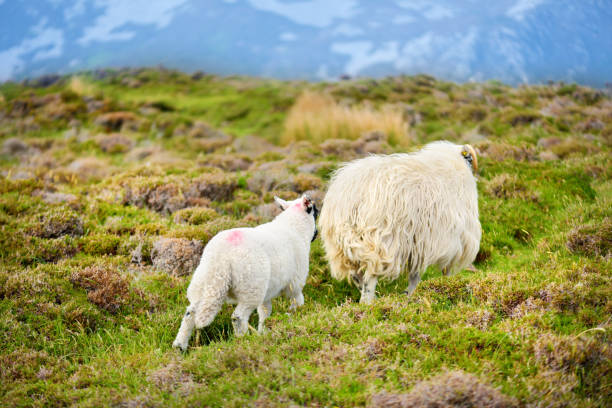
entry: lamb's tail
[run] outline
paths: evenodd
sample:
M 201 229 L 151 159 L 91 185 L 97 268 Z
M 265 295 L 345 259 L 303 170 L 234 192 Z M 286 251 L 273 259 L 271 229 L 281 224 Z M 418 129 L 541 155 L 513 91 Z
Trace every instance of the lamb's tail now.
M 210 270 L 204 274 L 201 289 L 196 297 L 199 299 L 195 304 L 195 328 L 201 328 L 206 327 L 212 322 L 224 303 L 227 294 L 231 285 L 231 266 L 229 261 L 218 263 L 209 263 L 208 265 L 211 269 L 214 264 L 214 270 Z

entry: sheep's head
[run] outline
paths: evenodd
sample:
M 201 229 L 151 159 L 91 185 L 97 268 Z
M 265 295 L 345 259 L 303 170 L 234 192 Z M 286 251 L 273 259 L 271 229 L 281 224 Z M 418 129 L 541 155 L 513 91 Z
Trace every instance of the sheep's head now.
M 468 163 L 470 166 L 472 170 L 473 174 L 476 174 L 478 170 L 478 165 L 476 152 L 472 146 L 468 144 L 467 144 L 462 147 L 461 153 L 463 157 Z
M 283 211 L 289 209 L 293 209 L 300 212 L 304 214 L 312 217 L 314 225 L 314 234 L 312 238 L 312 242 L 317 237 L 318 231 L 316 225 L 316 220 L 318 216 L 319 211 L 311 197 L 305 194 L 301 197 L 292 201 L 286 201 L 278 197 L 274 197 L 275 201 Z

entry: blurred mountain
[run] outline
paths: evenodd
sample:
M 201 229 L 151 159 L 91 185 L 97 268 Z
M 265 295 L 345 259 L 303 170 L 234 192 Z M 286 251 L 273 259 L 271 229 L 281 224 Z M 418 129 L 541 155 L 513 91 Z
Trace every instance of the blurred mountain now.
M 189 71 L 199 70 L 219 74 L 243 74 L 282 78 L 335 79 L 342 75 L 363 76 L 427 73 L 444 79 L 462 82 L 495 79 L 511 84 L 544 82 L 548 80 L 560 80 L 600 87 L 612 79 L 612 0 L 501 0 L 485 3 L 475 0 L 453 1 L 400 0 L 396 1 L 318 0 L 303 1 L 257 0 L 198 1 L 194 0 L 34 0 L 0 0 L 0 81 L 36 76 L 48 73 L 64 73 L 106 67 L 158 65 Z

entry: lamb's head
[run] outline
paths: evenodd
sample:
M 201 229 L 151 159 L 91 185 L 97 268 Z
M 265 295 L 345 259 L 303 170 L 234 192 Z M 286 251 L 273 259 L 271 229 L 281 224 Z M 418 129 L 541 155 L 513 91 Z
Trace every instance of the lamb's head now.
M 476 152 L 472 146 L 468 144 L 462 146 L 461 153 L 463 157 L 468 163 L 472 170 L 473 174 L 476 174 L 478 170 L 478 164 Z
M 316 221 L 319 211 L 314 202 L 308 195 L 304 194 L 298 199 L 291 201 L 286 201 L 278 197 L 274 197 L 275 201 L 283 211 L 282 212 L 295 217 L 299 220 L 304 221 L 306 225 L 311 226 L 314 230 L 311 242 L 314 241 L 318 233 L 316 226 Z

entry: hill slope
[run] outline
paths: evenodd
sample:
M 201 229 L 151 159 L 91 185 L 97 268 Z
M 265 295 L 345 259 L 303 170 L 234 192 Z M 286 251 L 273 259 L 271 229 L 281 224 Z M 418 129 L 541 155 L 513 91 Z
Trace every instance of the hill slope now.
M 233 77 L 191 76 L 167 70 L 100 71 L 62 80 L 47 87 L 36 81 L 0 84 L 0 172 L 0 400 L 9 406 L 108 405 L 135 406 L 288 406 L 292 404 L 312 406 L 427 406 L 434 403 L 463 406 L 607 406 L 612 400 L 610 353 L 612 218 L 612 101 L 599 91 L 574 85 L 511 88 L 498 83 L 456 85 L 421 76 L 315 84 Z M 374 306 L 358 305 L 358 291 L 348 283 L 331 280 L 320 240 L 313 242 L 305 307 L 289 315 L 286 299 L 275 300 L 266 336 L 251 334 L 237 340 L 232 333 L 228 305 L 211 326 L 199 332 L 185 356 L 170 347 L 186 305 L 185 290 L 202 245 L 219 230 L 262 222 L 274 215 L 273 194 L 289 198 L 308 190 L 321 201 L 330 172 L 342 161 L 368 154 L 410 150 L 437 138 L 472 143 L 480 153 L 479 195 L 483 238 L 475 269 L 448 278 L 431 268 L 411 299 L 402 295 L 405 279 L 381 285 Z M 305 94 L 339 111 L 313 134 L 307 119 L 318 103 L 305 103 Z M 395 125 L 385 134 L 370 127 L 379 118 L 393 118 Z M 344 120 L 369 114 L 373 121 Z

